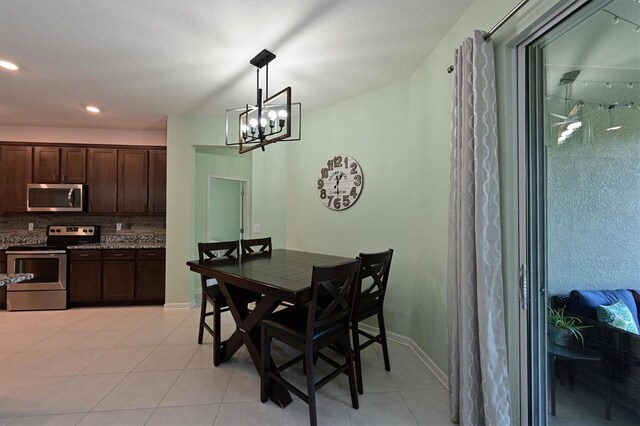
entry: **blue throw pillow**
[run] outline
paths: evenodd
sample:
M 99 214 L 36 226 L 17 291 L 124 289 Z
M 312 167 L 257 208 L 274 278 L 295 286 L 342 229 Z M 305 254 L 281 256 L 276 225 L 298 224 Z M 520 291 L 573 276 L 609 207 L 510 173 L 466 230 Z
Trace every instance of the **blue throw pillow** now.
M 633 319 L 631 312 L 625 303 L 619 300 L 615 303 L 610 305 L 602 305 L 597 308 L 598 321 L 610 325 L 635 334 L 638 334 L 638 329 Z
M 638 320 L 638 310 L 632 292 L 626 289 L 620 289 L 616 290 L 574 290 L 570 292 L 569 309 L 573 314 L 590 318 L 594 320 L 598 320 L 597 311 L 598 306 L 603 305 L 610 305 L 620 300 L 628 307 L 630 311 L 637 329 L 640 329 L 640 324 Z

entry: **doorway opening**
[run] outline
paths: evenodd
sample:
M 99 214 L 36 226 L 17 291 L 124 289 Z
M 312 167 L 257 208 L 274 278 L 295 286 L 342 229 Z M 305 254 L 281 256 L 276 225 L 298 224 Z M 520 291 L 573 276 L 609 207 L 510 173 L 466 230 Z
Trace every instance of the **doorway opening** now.
M 244 238 L 246 218 L 246 194 L 247 180 L 208 175 L 207 180 L 207 219 L 206 223 L 207 241 L 225 241 L 238 240 Z

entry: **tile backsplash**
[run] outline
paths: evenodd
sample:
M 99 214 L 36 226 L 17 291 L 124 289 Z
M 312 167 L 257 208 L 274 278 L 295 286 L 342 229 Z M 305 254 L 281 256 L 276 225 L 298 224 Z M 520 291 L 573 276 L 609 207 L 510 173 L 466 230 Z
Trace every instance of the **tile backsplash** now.
M 47 225 L 100 225 L 102 236 L 149 235 L 165 235 L 166 221 L 165 217 L 149 216 L 95 216 L 53 213 L 32 214 L 6 214 L 0 215 L 0 236 L 4 234 L 15 235 L 45 236 Z M 116 223 L 122 223 L 121 231 L 116 231 Z M 29 223 L 33 223 L 33 231 L 28 231 Z

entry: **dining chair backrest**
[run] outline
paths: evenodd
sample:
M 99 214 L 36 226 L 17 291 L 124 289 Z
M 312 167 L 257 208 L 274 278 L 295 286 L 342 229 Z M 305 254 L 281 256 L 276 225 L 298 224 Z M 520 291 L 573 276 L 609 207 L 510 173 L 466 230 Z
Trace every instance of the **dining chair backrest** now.
M 308 315 L 306 335 L 307 339 L 311 339 L 319 332 L 340 322 L 348 330 L 349 323 L 353 307 L 354 299 L 358 284 L 358 275 L 360 271 L 360 258 L 352 261 L 332 266 L 319 267 L 314 265 L 311 280 L 312 298 L 308 308 Z M 320 299 L 322 301 L 321 305 L 317 304 Z
M 378 303 L 382 304 L 384 300 L 393 252 L 393 248 L 386 251 L 375 253 L 360 253 L 359 257 L 361 260 L 361 269 L 359 277 L 359 291 L 356 297 L 356 312 L 359 305 L 371 303 L 372 300 L 377 300 Z
M 265 237 L 267 238 L 249 239 L 241 239 L 242 255 L 249 255 L 259 253 L 271 253 L 272 249 L 271 237 Z M 259 247 L 256 252 L 253 247 Z
M 199 261 L 211 260 L 223 257 L 226 258 L 238 258 L 239 245 L 237 240 L 235 241 L 213 242 L 202 242 L 198 243 L 198 247 Z

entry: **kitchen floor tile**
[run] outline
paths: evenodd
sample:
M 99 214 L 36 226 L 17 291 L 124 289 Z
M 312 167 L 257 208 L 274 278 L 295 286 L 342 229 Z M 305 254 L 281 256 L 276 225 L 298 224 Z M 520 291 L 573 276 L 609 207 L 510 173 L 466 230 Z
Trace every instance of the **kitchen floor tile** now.
M 70 376 L 76 374 L 89 365 L 107 351 L 104 349 L 91 349 L 83 350 L 69 349 L 58 353 L 46 361 L 46 362 L 35 367 L 25 374 L 26 376 L 33 377 L 64 376 Z
M 125 347 L 123 348 L 114 348 L 103 354 L 93 362 L 78 373 L 82 375 L 89 374 L 120 373 L 126 373 L 130 372 L 138 365 L 153 351 L 154 347 L 135 347 L 129 348 Z
M 0 388 L 0 417 L 7 418 L 12 418 L 20 415 L 39 401 L 61 386 L 69 377 L 48 377 L 46 378 L 31 378 L 3 379 Z
M 252 402 L 229 403 L 221 405 L 215 420 L 214 425 L 219 426 L 230 426 L 234 425 L 241 426 L 250 426 L 257 425 L 266 426 L 270 425 L 279 426 L 283 424 L 283 409 L 279 407 L 270 401 L 264 404 L 258 401 Z
M 90 336 L 74 345 L 73 347 L 77 349 L 94 349 L 103 348 L 108 349 L 114 347 L 134 332 L 131 330 L 119 330 L 103 329 L 95 332 Z
M 87 331 L 59 331 L 61 332 L 56 332 L 48 337 L 37 342 L 21 350 L 21 352 L 30 351 L 40 352 L 41 351 L 53 351 L 66 349 L 91 336 L 94 333 Z
M 347 402 L 344 398 L 330 397 L 316 397 L 316 412 L 318 425 L 337 426 L 349 426 L 350 423 L 347 411 L 352 409 L 350 397 Z M 309 424 L 309 405 L 299 399 L 294 399 L 292 403 L 286 407 L 283 411 L 284 418 L 282 423 L 286 426 L 304 425 Z
M 359 395 L 359 400 L 360 408 L 357 410 L 347 410 L 351 425 L 417 425 L 416 420 L 405 402 L 399 392 L 387 392 L 383 393 L 372 393 Z
M 78 424 L 79 425 L 87 426 L 94 425 L 102 425 L 109 426 L 113 425 L 122 426 L 141 426 L 145 424 L 153 412 L 153 409 L 137 409 L 135 410 L 123 410 L 99 412 L 92 412 L 87 414 Z
M 135 372 L 148 371 L 175 370 L 180 370 L 185 368 L 192 358 L 198 349 L 198 344 L 191 344 L 193 345 L 169 346 L 159 346 L 155 348 L 153 352 L 146 357 L 134 370 Z
M 155 347 L 159 345 L 173 332 L 173 329 L 159 329 L 155 330 L 151 329 L 142 329 L 134 332 L 115 346 L 120 347 Z
M 453 424 L 450 420 L 450 402 L 448 390 L 444 389 L 432 389 L 434 390 L 414 391 L 403 391 L 401 394 L 417 421 L 419 425 L 432 425 L 436 426 Z
M 173 426 L 177 425 L 186 426 L 212 425 L 218 413 L 220 404 L 209 404 L 207 405 L 197 405 L 173 407 L 167 407 L 157 408 L 147 422 L 146 426 Z
M 159 406 L 168 406 L 191 405 L 213 403 L 221 402 L 230 380 L 232 373 L 221 369 L 212 367 L 205 369 L 200 369 L 184 370 L 167 393 Z
M 10 426 L 35 426 L 44 425 L 59 426 L 76 425 L 87 413 L 73 413 L 71 414 L 61 414 L 41 416 L 33 416 L 19 417 L 13 420 L 10 424 Z
M 120 410 L 142 408 L 156 408 L 171 387 L 180 373 L 179 369 L 172 371 L 161 371 L 130 373 L 95 406 L 92 411 L 97 411 Z
M 418 357 L 414 358 L 408 358 L 400 362 L 392 363 L 390 375 L 399 390 L 418 390 L 439 389 L 443 388 L 442 384 L 425 365 Z
M 32 416 L 38 415 L 83 412 L 88 412 L 124 378 L 125 374 L 106 374 L 102 375 L 73 376 L 54 391 L 50 393 L 27 411 L 27 415 Z

